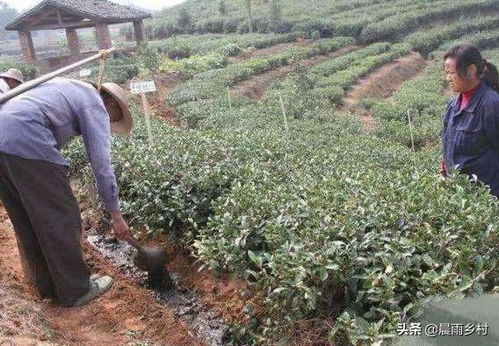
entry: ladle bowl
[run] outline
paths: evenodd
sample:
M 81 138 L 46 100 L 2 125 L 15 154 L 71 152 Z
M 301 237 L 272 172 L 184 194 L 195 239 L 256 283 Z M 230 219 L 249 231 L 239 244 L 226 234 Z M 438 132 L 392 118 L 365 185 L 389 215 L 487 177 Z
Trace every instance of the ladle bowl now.
M 140 246 L 136 240 L 130 237 L 125 240 L 137 250 L 133 258 L 134 264 L 140 269 L 148 272 L 148 283 L 152 286 L 168 289 L 173 287 L 173 282 L 166 267 L 167 259 L 167 254 L 165 250 L 158 246 Z

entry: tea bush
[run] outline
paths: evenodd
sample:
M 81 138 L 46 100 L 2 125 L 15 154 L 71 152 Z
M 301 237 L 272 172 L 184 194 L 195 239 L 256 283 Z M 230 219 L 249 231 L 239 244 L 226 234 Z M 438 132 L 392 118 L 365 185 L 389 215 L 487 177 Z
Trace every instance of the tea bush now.
M 0 59 L 0 71 L 5 71 L 11 68 L 15 68 L 19 70 L 23 73 L 25 80 L 33 79 L 37 77 L 39 73 L 37 66 L 32 64 L 19 61 L 12 58 L 8 57 Z
M 226 46 L 221 49 L 221 53 L 225 56 L 229 56 L 228 57 L 239 55 L 242 51 L 241 47 L 234 43 L 233 43 Z
M 415 148 L 418 149 L 431 142 L 437 142 L 441 125 L 441 115 L 447 102 L 447 97 L 441 94 L 441 92 L 447 84 L 441 71 L 441 65 L 437 62 L 429 65 L 418 79 L 405 83 L 401 89 L 392 97 L 394 102 L 382 101 L 374 102 L 369 109 L 378 121 L 379 126 L 378 135 L 389 138 L 400 143 L 410 147 L 412 146 L 409 126 L 412 126 Z M 409 125 L 409 119 L 413 122 Z
M 174 89 L 168 96 L 168 101 L 173 105 L 177 106 L 187 102 L 216 97 L 215 96 L 226 92 L 225 87 L 231 86 L 256 74 L 260 73 L 304 59 L 317 55 L 337 50 L 354 42 L 352 38 L 339 38 L 325 40 L 309 48 L 290 48 L 278 54 L 265 57 L 260 57 L 239 63 L 230 65 L 223 69 L 212 70 L 201 73 L 197 75 L 191 80 Z
M 497 9 L 497 3 L 492 0 L 482 0 L 471 3 L 467 1 L 458 0 L 451 3 L 439 2 L 425 6 L 422 10 L 410 11 L 404 14 L 389 17 L 384 20 L 371 23 L 364 28 L 361 33 L 359 39 L 367 43 L 374 42 L 380 40 L 393 40 L 403 35 L 409 31 L 418 27 L 426 23 L 430 23 L 437 20 L 444 20 L 448 18 L 463 16 L 478 15 L 487 11 L 491 11 Z
M 272 103 L 279 99 L 279 95 L 283 98 L 286 110 L 290 116 L 301 118 L 310 116 L 321 110 L 327 110 L 331 111 L 340 104 L 346 92 L 356 80 L 367 74 L 376 68 L 409 52 L 408 47 L 403 44 L 391 45 L 387 43 L 377 43 L 370 46 L 352 52 L 318 65 L 305 69 L 281 82 L 276 83 L 266 92 L 265 99 Z
M 121 84 L 127 84 L 129 81 L 140 73 L 140 68 L 136 60 L 132 57 L 123 57 L 119 58 L 113 59 L 108 59 L 105 66 L 104 75 L 104 81 L 116 83 Z M 98 76 L 99 70 L 99 66 L 95 66 L 90 69 L 94 77 Z
M 336 110 L 346 91 L 361 77 L 386 63 L 406 54 L 424 38 L 413 35 L 414 41 L 402 44 L 375 43 L 313 67 L 301 68 L 293 75 L 273 84 L 261 100 L 234 98 L 228 101 L 226 88 L 253 75 L 352 44 L 351 37 L 320 41 L 310 48 L 288 50 L 276 55 L 258 58 L 197 74 L 170 94 L 169 101 L 188 130 L 172 128 L 158 118 L 153 120 L 155 144 L 149 149 L 141 113 L 134 108 L 136 127 L 130 139 L 113 138 L 113 162 L 121 192 L 122 206 L 133 227 L 145 227 L 151 232 L 168 232 L 189 248 L 200 261 L 216 273 L 227 271 L 239 274 L 247 280 L 249 288 L 263 307 L 253 312 L 249 303 L 245 310 L 250 324 L 239 328 L 233 335 L 234 343 L 271 344 L 290 342 L 285 337 L 304 320 L 318 321 L 332 318 L 336 321 L 329 334 L 333 342 L 343 335 L 353 344 L 374 344 L 394 335 L 398 322 L 410 320 L 420 309 L 420 302 L 430 296 L 439 295 L 459 297 L 492 290 L 498 286 L 499 201 L 490 195 L 488 188 L 454 172 L 445 182 L 438 179 L 439 149 L 437 144 L 440 119 L 447 97 L 443 93 L 445 83 L 441 70 L 441 51 L 428 55 L 435 57 L 419 78 L 404 84 L 391 101 L 369 100 L 364 103 L 375 116 L 379 129 L 373 134 L 363 132 L 360 119 Z M 392 19 L 371 24 L 372 34 L 389 36 L 395 26 L 405 30 L 447 11 L 460 11 L 470 7 L 464 2 L 434 1 L 426 14 L 416 9 L 399 21 Z M 442 29 L 442 37 L 430 29 L 429 47 L 438 42 L 445 45 L 472 39 L 482 48 L 499 43 L 497 32 L 489 31 L 445 42 L 471 30 L 474 24 L 463 22 L 462 26 Z M 353 12 L 370 5 L 367 0 L 336 2 L 329 7 Z M 75 143 L 66 151 L 74 167 L 80 168 L 85 162 L 81 145 Z M 411 114 L 415 144 L 420 151 L 412 151 L 407 118 Z M 496 59 L 499 53 L 490 50 L 486 55 Z M 490 6 L 490 2 L 482 1 L 477 6 Z M 280 96 L 283 100 L 286 120 L 282 111 Z
M 351 2 L 318 0 L 312 3 L 295 0 L 288 0 L 283 7 L 279 26 L 272 25 L 270 2 L 254 2 L 253 7 L 253 28 L 255 32 L 264 33 L 272 31 L 279 32 L 303 32 L 309 37 L 314 30 L 320 32 L 323 37 L 340 36 L 364 37 L 369 43 L 378 40 L 387 40 L 397 34 L 404 33 L 420 25 L 434 21 L 462 15 L 469 15 L 495 9 L 492 1 L 486 3 L 482 0 L 472 7 L 464 1 L 439 0 L 431 1 L 392 0 L 384 1 L 355 1 Z M 217 2 L 201 1 L 193 5 L 188 2 L 160 12 L 146 27 L 153 37 L 159 39 L 187 32 L 176 24 L 176 17 L 183 11 L 189 11 L 195 24 L 193 29 L 196 34 L 215 33 L 247 33 L 249 29 L 244 3 L 233 3 L 225 14 L 218 13 Z M 131 27 L 125 35 L 132 39 Z
M 442 43 L 462 36 L 466 34 L 493 29 L 496 28 L 499 23 L 499 19 L 495 16 L 486 17 L 480 16 L 459 21 L 451 25 L 442 27 L 440 26 L 429 30 L 419 31 L 406 37 L 405 41 L 409 43 L 413 48 L 415 50 L 426 56 L 431 52 L 438 48 Z
M 210 34 L 200 35 L 181 35 L 172 37 L 165 40 L 152 41 L 147 44 L 157 50 L 171 59 L 180 59 L 188 57 L 192 55 L 206 55 L 212 53 L 218 53 L 223 54 L 225 50 L 232 48 L 232 54 L 234 54 L 234 45 L 243 48 L 253 47 L 257 49 L 261 49 L 283 43 L 292 42 L 302 35 L 300 33 L 294 33 L 290 34 L 255 34 L 233 35 Z
M 191 76 L 198 73 L 213 69 L 222 68 L 226 66 L 228 62 L 225 56 L 217 54 L 209 54 L 211 55 L 197 56 L 193 56 L 189 58 L 178 60 L 165 59 L 160 66 L 158 71 L 166 73 L 178 72 L 182 73 L 187 76 Z
M 481 292 L 497 285 L 497 235 L 498 213 L 489 212 L 499 206 L 486 189 L 457 176 L 446 182 L 437 180 L 438 163 L 433 153 L 414 153 L 396 144 L 360 133 L 360 124 L 350 124 L 353 118 L 330 114 L 322 119 L 289 119 L 289 132 L 285 132 L 279 110 L 263 113 L 256 105 L 253 113 L 244 112 L 250 124 L 264 123 L 260 127 L 229 126 L 221 129 L 189 132 L 171 128 L 159 120 L 154 121 L 155 147 L 148 148 L 141 118 L 135 118 L 138 126 L 130 140 L 113 139 L 114 166 L 121 191 L 122 206 L 134 226 L 144 226 L 152 232 L 167 231 L 192 248 L 195 254 L 214 271 L 234 271 L 259 288 L 256 292 L 265 304 L 265 316 L 249 315 L 261 320 L 250 333 L 256 333 L 261 340 L 272 340 L 293 325 L 294 321 L 311 316 L 325 316 L 334 311 L 348 311 L 369 324 L 381 321 L 380 333 L 371 337 L 378 340 L 393 332 L 398 321 L 416 312 L 419 300 L 430 295 Z M 82 162 L 81 151 L 70 151 L 71 162 Z M 358 328 L 350 330 L 343 326 L 352 335 L 363 334 Z M 222 111 L 229 118 L 232 112 Z

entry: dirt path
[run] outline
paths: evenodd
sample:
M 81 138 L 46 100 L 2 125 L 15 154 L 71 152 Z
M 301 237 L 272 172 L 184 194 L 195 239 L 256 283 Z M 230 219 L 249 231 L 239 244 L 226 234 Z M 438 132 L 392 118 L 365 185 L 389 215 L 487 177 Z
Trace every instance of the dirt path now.
M 377 69 L 364 78 L 358 81 L 351 89 L 343 101 L 343 105 L 339 110 L 354 112 L 360 116 L 365 130 L 369 131 L 373 130 L 375 126 L 375 122 L 371 114 L 363 108 L 358 106 L 361 101 L 366 98 L 378 98 L 385 99 L 391 97 L 403 84 L 421 73 L 427 65 L 427 61 L 418 53 L 414 52 L 407 56 L 400 58 Z
M 344 100 L 346 108 L 354 106 L 364 98 L 368 97 L 375 98 L 388 98 L 394 94 L 405 82 L 417 76 L 426 67 L 427 63 L 425 59 L 418 53 L 414 52 L 407 56 L 400 58 L 377 69 L 365 78 L 358 81 L 354 87 L 350 91 Z
M 354 46 L 348 46 L 326 55 L 317 56 L 309 59 L 299 61 L 294 64 L 288 65 L 254 76 L 251 78 L 238 84 L 231 89 L 231 95 L 235 97 L 240 96 L 256 99 L 260 99 L 273 81 L 285 78 L 298 68 L 314 66 L 352 51 L 359 47 Z
M 158 302 L 147 290 L 140 287 L 113 268 L 87 244 L 84 245 L 86 260 L 92 271 L 110 275 L 115 279 L 113 286 L 104 296 L 83 307 L 77 308 L 65 308 L 59 307 L 46 300 L 39 300 L 28 285 L 24 282 L 14 234 L 10 223 L 4 209 L 0 207 L 0 299 L 0 345 L 31 345 L 38 344 L 73 345 L 161 345 L 202 345 L 202 341 L 196 338 L 183 321 L 173 315 L 169 309 Z

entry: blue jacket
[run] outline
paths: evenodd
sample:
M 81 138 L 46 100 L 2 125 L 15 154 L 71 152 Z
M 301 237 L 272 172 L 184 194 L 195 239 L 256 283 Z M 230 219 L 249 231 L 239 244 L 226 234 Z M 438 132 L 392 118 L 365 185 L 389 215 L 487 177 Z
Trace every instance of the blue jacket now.
M 443 156 L 447 169 L 456 167 L 460 172 L 470 175 L 476 175 L 480 181 L 490 186 L 492 194 L 499 197 L 499 95 L 493 89 L 482 83 L 475 92 L 465 109 L 459 110 L 462 96 L 460 95 L 452 99 L 448 104 L 444 120 L 442 135 Z
M 108 211 L 119 211 L 118 188 L 111 163 L 110 146 L 110 125 L 109 116 L 97 90 L 89 84 L 75 80 L 62 78 L 56 78 L 26 92 L 4 103 L 0 109 L 0 152 L 17 156 L 28 159 L 42 160 L 62 165 L 68 164 L 58 151 L 63 147 L 74 137 L 81 135 L 95 176 L 99 193 Z

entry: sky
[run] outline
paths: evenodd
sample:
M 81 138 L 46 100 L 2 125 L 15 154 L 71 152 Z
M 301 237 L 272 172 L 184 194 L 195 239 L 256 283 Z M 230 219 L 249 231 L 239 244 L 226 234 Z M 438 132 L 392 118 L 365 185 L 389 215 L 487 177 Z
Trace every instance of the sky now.
M 180 3 L 185 0 L 133 0 L 114 0 L 114 2 L 125 4 L 133 4 L 139 7 L 141 7 L 154 10 L 158 10 L 165 7 L 169 7 Z M 20 11 L 26 10 L 42 1 L 40 0 L 2 0 L 10 6 Z

